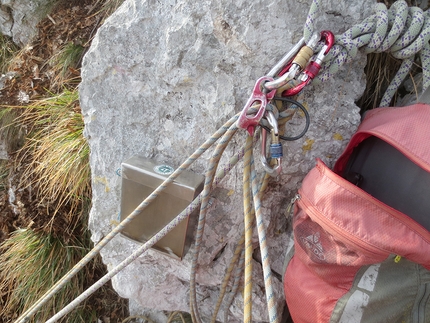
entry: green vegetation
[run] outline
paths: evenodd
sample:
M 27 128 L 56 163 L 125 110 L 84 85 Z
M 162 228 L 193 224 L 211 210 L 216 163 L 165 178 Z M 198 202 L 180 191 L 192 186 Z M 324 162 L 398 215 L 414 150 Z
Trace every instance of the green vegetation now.
M 77 69 L 82 59 L 85 49 L 82 45 L 73 43 L 74 42 L 69 42 L 59 50 L 53 57 L 49 59 L 48 63 L 51 67 L 51 70 L 55 76 L 50 87 L 55 88 L 61 87 L 65 84 L 75 83 L 78 84 L 80 79 L 80 75 Z
M 55 23 L 50 16 L 40 23 L 39 38 L 30 46 L 20 49 L 7 37 L 0 35 L 0 73 L 14 72 L 12 77 L 6 81 L 0 97 L 0 135 L 8 144 L 9 161 L 0 162 L 0 192 L 2 200 L 8 200 L 8 190 L 13 187 L 18 211 L 5 206 L 1 211 L 7 215 L 0 220 L 0 238 L 6 239 L 0 242 L 0 323 L 11 322 L 27 309 L 80 260 L 92 246 L 86 226 L 91 198 L 91 188 L 88 144 L 83 135 L 84 123 L 79 104 L 78 86 L 80 81 L 80 67 L 83 55 L 101 22 L 121 4 L 124 0 L 98 0 L 70 3 L 64 0 L 52 2 L 53 17 L 60 17 Z M 95 296 L 65 317 L 62 322 L 80 323 L 97 322 L 103 315 L 113 323 L 122 321 L 127 315 L 125 303 L 108 286 L 104 286 Z M 30 322 L 41 322 L 48 319 L 71 301 L 106 271 L 99 258 L 87 266 L 34 317 Z M 28 100 L 20 100 L 21 93 L 28 95 Z M 85 26 L 77 27 L 85 18 Z
M 88 233 L 83 233 L 86 238 L 82 238 L 82 228 L 86 223 L 90 192 L 89 148 L 83 134 L 84 124 L 80 111 L 77 90 L 65 90 L 61 93 L 44 99 L 38 100 L 19 110 L 12 108 L 4 109 L 2 121 L 9 120 L 5 129 L 14 129 L 13 125 L 17 124 L 26 129 L 27 134 L 23 146 L 18 153 L 18 161 L 22 168 L 21 179 L 21 189 L 30 188 L 34 191 L 38 204 L 46 206 L 47 220 L 38 225 L 38 232 L 29 229 L 17 230 L 0 247 L 0 290 L 7 301 L 0 313 L 4 317 L 13 317 L 13 313 L 20 313 L 30 306 L 51 286 L 58 280 L 84 256 L 91 244 Z M 34 322 L 38 320 L 44 321 L 54 314 L 53 309 L 59 310 L 83 291 L 83 287 L 88 279 L 95 275 L 82 272 L 37 315 Z M 96 322 L 94 308 L 82 306 L 67 318 L 67 322 Z M 68 224 L 65 230 L 68 234 L 64 237 L 58 235 L 58 229 L 53 228 L 56 224 L 55 217 L 59 217 Z M 21 114 L 12 119 L 11 114 L 18 110 Z M 0 173 L 1 180 L 8 175 Z
M 19 48 L 13 42 L 9 37 L 0 34 L 0 73 L 4 73 L 8 72 L 9 64 L 14 55 L 18 50 Z
M 48 234 L 34 232 L 30 229 L 24 229 L 14 232 L 0 247 L 2 252 L 0 266 L 0 292 L 6 297 L 6 301 L 0 312 L 0 317 L 14 317 L 16 313 L 24 311 L 30 307 L 42 294 L 68 271 L 84 256 L 87 250 L 88 238 L 75 237 L 66 247 L 61 240 Z M 82 281 L 85 281 L 85 276 L 93 276 L 91 272 L 81 271 L 68 285 L 49 301 L 47 305 L 35 317 L 33 322 L 44 321 L 50 318 L 54 313 L 54 309 L 58 310 L 62 308 L 83 291 Z M 67 322 L 95 322 L 95 313 L 85 311 L 85 303 L 67 317 Z
M 90 182 L 89 147 L 83 135 L 84 123 L 80 110 L 77 90 L 70 91 L 65 89 L 62 93 L 45 99 L 35 101 L 25 108 L 19 119 L 20 123 L 26 125 L 29 134 L 22 150 L 23 159 L 27 161 L 22 177 L 22 183 L 26 183 L 26 186 L 38 186 L 37 197 L 41 204 L 48 205 L 55 203 L 54 216 L 62 206 L 68 205 L 67 217 L 69 222 L 81 222 L 80 216 L 83 210 L 82 203 L 90 200 Z

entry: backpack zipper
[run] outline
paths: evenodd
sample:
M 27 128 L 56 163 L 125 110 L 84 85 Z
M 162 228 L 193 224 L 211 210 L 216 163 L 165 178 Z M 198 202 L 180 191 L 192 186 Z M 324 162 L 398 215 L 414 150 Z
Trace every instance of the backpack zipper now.
M 369 201 L 374 204 L 378 207 L 391 215 L 416 233 L 427 242 L 430 242 L 429 238 L 430 238 L 428 231 L 422 226 L 415 221 L 410 218 L 399 211 L 387 205 L 364 191 L 353 184 L 345 180 L 334 173 L 328 169 L 322 161 L 318 161 L 317 166 L 321 173 L 332 181 L 341 186 L 350 185 L 349 190 L 353 191 L 357 195 L 362 198 Z
M 311 203 L 302 195 L 300 195 L 298 205 L 303 208 L 303 210 L 311 216 L 311 218 L 316 219 L 318 224 L 320 224 L 322 228 L 330 234 L 334 236 L 338 239 L 347 244 L 353 244 L 366 252 L 382 256 L 388 256 L 389 252 L 376 247 L 372 245 L 367 243 L 353 235 L 348 233 L 344 230 L 340 228 L 325 217 L 321 212 L 311 205 Z
M 287 207 L 285 212 L 285 216 L 288 218 L 291 214 L 292 209 L 293 209 L 295 202 L 301 198 L 300 194 L 297 193 L 290 201 Z

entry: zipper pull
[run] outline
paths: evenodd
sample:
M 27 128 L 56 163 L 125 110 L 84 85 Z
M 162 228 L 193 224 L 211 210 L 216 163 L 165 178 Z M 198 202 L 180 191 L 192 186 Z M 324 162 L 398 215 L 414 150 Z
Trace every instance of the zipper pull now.
M 290 216 L 291 212 L 296 201 L 300 199 L 302 197 L 298 194 L 296 194 L 290 201 L 290 202 L 287 207 L 285 212 L 285 216 L 288 217 Z

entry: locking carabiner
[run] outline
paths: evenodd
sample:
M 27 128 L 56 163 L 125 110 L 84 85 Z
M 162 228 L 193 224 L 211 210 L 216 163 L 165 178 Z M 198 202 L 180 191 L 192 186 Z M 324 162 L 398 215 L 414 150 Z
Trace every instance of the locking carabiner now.
M 268 75 L 274 77 L 277 75 L 281 75 L 273 81 L 264 83 L 265 89 L 270 91 L 279 88 L 283 86 L 296 77 L 299 72 L 305 67 L 309 60 L 312 56 L 315 48 L 320 38 L 319 34 L 314 34 L 311 38 L 307 45 L 303 38 L 294 46 L 292 50 L 285 55 L 275 66 L 269 73 Z
M 278 124 L 274 114 L 272 111 L 266 111 L 265 115 L 268 122 L 271 127 L 271 135 L 270 154 L 270 158 L 276 159 L 276 164 L 273 168 L 270 164 L 267 159 L 266 153 L 266 149 L 267 131 L 263 128 L 261 128 L 262 134 L 261 159 L 262 164 L 265 171 L 271 176 L 275 177 L 279 175 L 281 171 L 281 158 L 283 155 L 282 146 L 279 140 Z
M 325 30 L 321 32 L 321 36 L 320 40 L 324 40 L 325 44 L 324 45 L 317 55 L 312 58 L 309 63 L 304 70 L 300 75 L 299 78 L 301 82 L 296 86 L 286 90 L 281 94 L 284 96 L 293 96 L 297 94 L 307 85 L 315 78 L 321 68 L 321 64 L 325 57 L 329 52 L 334 44 L 335 40 L 334 34 L 330 31 Z

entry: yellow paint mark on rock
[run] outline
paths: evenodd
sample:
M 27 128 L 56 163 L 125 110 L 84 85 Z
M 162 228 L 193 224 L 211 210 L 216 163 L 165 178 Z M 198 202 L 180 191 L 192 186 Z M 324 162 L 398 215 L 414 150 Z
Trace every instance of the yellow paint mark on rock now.
M 309 106 L 307 102 L 305 101 L 303 102 L 302 103 L 302 104 L 307 111 L 309 111 Z M 300 111 L 300 115 L 301 117 L 305 117 L 305 115 L 303 111 L 302 110 L 298 110 Z
M 305 143 L 302 147 L 303 152 L 306 152 L 311 150 L 314 142 L 316 141 L 312 139 L 307 139 Z
M 232 189 L 228 191 L 230 192 L 227 193 L 227 196 L 231 196 L 236 192 Z
M 110 188 L 108 184 L 108 179 L 107 181 L 106 177 L 96 177 L 94 178 L 95 182 L 100 183 L 104 185 L 105 185 L 105 192 L 110 192 Z
M 336 133 L 333 135 L 333 139 L 336 140 L 340 141 L 344 139 L 342 135 L 340 133 Z
M 110 225 L 114 227 L 118 226 L 120 222 L 117 220 L 111 220 L 110 223 Z

